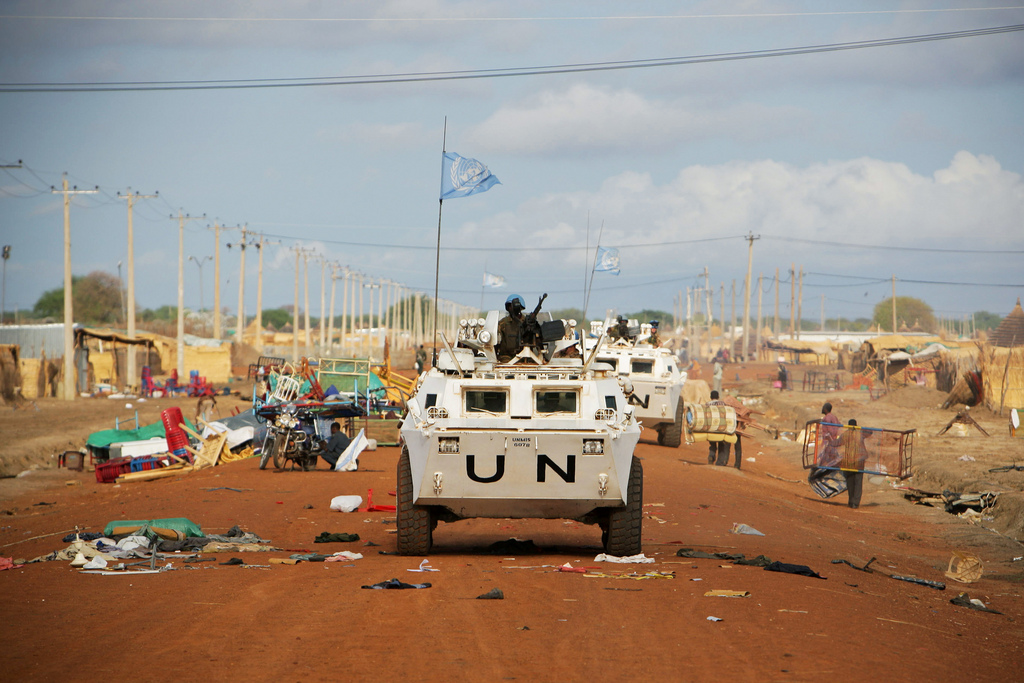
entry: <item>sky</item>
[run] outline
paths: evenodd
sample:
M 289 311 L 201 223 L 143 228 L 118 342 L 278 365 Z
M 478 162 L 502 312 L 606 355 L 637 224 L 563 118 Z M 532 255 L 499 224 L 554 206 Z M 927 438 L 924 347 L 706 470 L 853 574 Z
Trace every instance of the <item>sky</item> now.
M 803 318 L 866 318 L 892 293 L 924 299 L 942 317 L 960 319 L 982 309 L 1005 316 L 1024 289 L 1024 30 L 909 43 L 893 39 L 1024 25 L 1024 4 L 978 0 L 505 1 L 383 0 L 379 2 L 4 0 L 0 2 L 0 165 L 22 167 L 0 169 L 0 241 L 13 247 L 4 275 L 4 308 L 31 308 L 42 293 L 63 284 L 63 199 L 53 192 L 66 172 L 70 186 L 100 192 L 73 196 L 70 212 L 73 274 L 116 273 L 127 260 L 127 191 L 160 196 L 134 202 L 136 302 L 141 309 L 177 304 L 178 213 L 189 214 L 184 240 L 186 308 L 213 305 L 214 223 L 265 234 L 264 309 L 292 303 L 296 245 L 311 250 L 326 262 L 426 293 L 434 292 L 436 260 L 440 297 L 472 307 L 500 308 L 508 294 L 521 294 L 530 307 L 546 291 L 546 309 L 583 308 L 588 285 L 587 318 L 646 309 L 673 311 L 680 293 L 703 284 L 706 267 L 717 315 L 723 282 L 729 319 L 734 280 L 739 318 L 752 235 L 753 313 L 761 274 L 765 315 L 774 307 L 776 271 L 781 283 L 780 314 L 789 318 L 790 269 L 803 270 Z M 442 149 L 482 161 L 501 181 L 487 192 L 439 203 Z M 235 312 L 239 283 L 238 229 L 222 232 L 221 305 Z M 621 274 L 591 273 L 597 244 L 619 249 Z M 256 250 L 247 250 L 245 308 L 256 307 Z M 319 315 L 320 264 L 310 266 L 310 311 Z M 869 48 L 799 50 L 864 42 L 893 41 Z M 482 288 L 485 271 L 505 278 L 505 288 Z M 571 65 L 613 63 L 637 68 L 579 70 Z M 474 75 L 469 78 L 419 80 L 409 74 Z

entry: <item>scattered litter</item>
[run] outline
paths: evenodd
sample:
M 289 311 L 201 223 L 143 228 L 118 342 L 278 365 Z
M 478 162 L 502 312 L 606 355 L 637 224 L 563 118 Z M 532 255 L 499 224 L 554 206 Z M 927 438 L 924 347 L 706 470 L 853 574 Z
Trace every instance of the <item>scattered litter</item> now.
M 893 574 L 891 578 L 898 580 L 917 584 L 937 589 L 938 590 L 945 590 L 945 583 L 912 577 L 902 576 Z
M 429 560 L 423 559 L 420 564 L 418 569 L 409 569 L 406 571 L 413 572 L 438 572 L 439 570 L 431 567 L 429 564 Z
M 375 584 L 362 586 L 363 589 L 384 590 L 413 589 L 422 589 L 431 587 L 431 583 L 410 584 L 401 582 L 396 578 L 395 578 Z
M 328 562 L 353 561 L 361 559 L 364 557 L 361 553 L 357 553 L 349 551 L 339 551 L 330 556 L 326 557 L 324 561 Z
M 708 616 L 706 620 L 714 622 L 719 622 L 723 621 L 723 619 L 715 616 Z
M 701 581 L 704 579 L 700 578 L 692 578 L 691 581 Z
M 499 588 L 494 588 L 487 592 L 479 596 L 475 599 L 482 600 L 503 600 L 504 596 L 503 592 Z
M 1002 614 L 1002 613 L 986 606 L 985 603 L 978 599 L 972 599 L 967 593 L 961 592 L 957 597 L 950 600 L 952 604 L 965 607 L 979 611 L 982 611 L 997 614 Z
M 300 562 L 304 561 L 311 562 L 324 562 L 328 556 L 315 552 L 313 553 L 299 553 L 291 555 L 289 558 Z
M 727 597 L 736 598 L 749 597 L 750 595 L 749 591 L 726 590 L 722 589 L 709 590 L 704 595 L 704 597 Z
M 342 512 L 352 512 L 357 510 L 362 504 L 362 497 L 357 495 L 343 495 L 332 498 L 330 505 L 330 509 Z
M 586 573 L 588 569 L 581 567 L 574 567 L 568 562 L 556 568 L 555 572 L 572 573 Z
M 956 459 L 959 461 L 968 462 L 975 462 L 976 460 L 975 458 L 967 454 L 965 454 Z
M 97 555 L 88 562 L 82 568 L 87 570 L 104 569 L 107 567 L 107 562 L 101 555 Z
M 822 579 L 827 579 L 807 567 L 809 566 L 784 563 L 776 561 L 764 567 L 764 570 L 769 571 L 794 574 Z
M 740 565 L 765 567 L 772 562 L 768 557 L 761 555 L 751 559 L 746 559 L 745 554 L 734 554 L 721 552 L 715 553 L 708 553 L 688 548 L 684 548 L 677 551 L 676 555 L 680 557 L 707 559 L 719 559 L 728 560 Z
M 298 559 L 290 558 L 272 558 L 268 561 L 272 564 L 297 565 L 299 561 Z
M 368 489 L 367 500 L 367 504 L 366 508 L 362 509 L 363 512 L 384 511 L 396 511 L 396 505 L 378 505 L 374 504 L 372 496 L 373 492 L 373 489 Z
M 595 557 L 594 562 L 600 562 L 623 563 L 653 563 L 655 562 L 654 558 L 648 558 L 642 553 L 636 555 L 619 557 L 602 553 Z
M 734 523 L 730 531 L 735 534 L 742 534 L 751 535 L 764 536 L 765 534 L 753 528 L 746 524 Z
M 854 569 L 868 573 L 872 573 L 872 570 L 868 567 L 878 558 L 872 557 L 863 567 L 859 567 L 853 564 L 849 561 L 844 559 L 834 559 L 830 562 L 833 564 L 838 564 L 842 563 L 847 565 Z
M 597 578 L 630 579 L 636 580 L 655 579 L 675 579 L 675 572 L 664 572 L 652 571 L 641 574 L 636 573 L 622 574 L 608 574 L 596 572 L 589 572 L 585 574 L 586 577 Z
M 314 543 L 350 542 L 354 542 L 360 540 L 359 534 L 322 532 L 314 539 Z
M 745 460 L 748 462 L 756 462 L 755 458 L 753 457 L 747 457 Z
M 241 558 L 233 557 L 226 561 L 227 562 L 218 563 L 223 566 L 232 566 L 245 565 L 245 562 Z
M 14 564 L 14 558 L 0 557 L 0 571 L 16 568 L 24 566 L 23 564 Z
M 809 613 L 805 610 L 795 610 L 783 609 L 779 609 L 778 612 L 793 613 L 801 613 L 806 614 Z
M 983 573 L 983 564 L 981 560 L 978 556 L 972 554 L 954 550 L 947 569 L 945 573 L 946 577 L 962 583 L 972 583 L 978 581 L 981 577 Z

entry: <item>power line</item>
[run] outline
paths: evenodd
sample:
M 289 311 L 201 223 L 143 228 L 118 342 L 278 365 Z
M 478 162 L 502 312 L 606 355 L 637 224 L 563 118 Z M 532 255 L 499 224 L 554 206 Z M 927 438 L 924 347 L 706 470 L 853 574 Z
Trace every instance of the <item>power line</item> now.
M 991 35 L 1022 31 L 1024 24 L 1017 24 L 968 30 L 880 39 L 774 49 L 664 58 L 509 68 L 347 76 L 274 79 L 243 79 L 219 80 L 94 82 L 80 83 L 0 83 L 0 92 L 9 93 L 42 92 L 101 92 L 252 89 L 364 85 L 466 80 L 621 70 L 735 61 L 884 47 Z
M 781 241 L 856 249 L 917 252 L 926 253 L 952 253 L 959 254 L 963 253 L 980 254 L 1003 254 L 1007 255 L 1024 254 L 1024 250 L 1009 250 L 1005 249 L 995 250 L 981 250 L 957 248 L 953 249 L 915 246 L 911 247 L 884 245 L 877 245 L 858 243 L 845 243 L 832 241 L 816 240 L 766 235 L 765 238 Z
M 902 9 L 806 12 L 777 12 L 649 15 L 599 15 L 510 17 L 500 16 L 448 17 L 202 17 L 39 15 L 0 15 L 0 19 L 21 20 L 71 21 L 243 23 L 482 23 L 589 21 L 642 21 L 757 18 L 777 18 L 911 14 L 954 13 L 1000 11 L 1024 9 L 1024 6 L 998 6 L 992 7 Z

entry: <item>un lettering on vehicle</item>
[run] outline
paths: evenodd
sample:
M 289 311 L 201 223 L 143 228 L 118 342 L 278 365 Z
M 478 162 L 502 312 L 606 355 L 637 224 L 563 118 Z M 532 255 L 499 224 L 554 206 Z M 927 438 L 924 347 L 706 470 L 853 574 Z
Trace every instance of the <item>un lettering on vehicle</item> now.
M 536 454 L 536 483 L 544 483 L 548 482 L 548 471 L 566 483 L 576 483 L 576 454 L 570 454 L 566 456 L 566 463 L 564 468 L 546 454 Z M 503 453 L 495 456 L 493 472 L 479 471 L 475 454 L 466 454 L 466 476 L 474 482 L 488 484 L 500 481 L 505 474 L 506 457 Z

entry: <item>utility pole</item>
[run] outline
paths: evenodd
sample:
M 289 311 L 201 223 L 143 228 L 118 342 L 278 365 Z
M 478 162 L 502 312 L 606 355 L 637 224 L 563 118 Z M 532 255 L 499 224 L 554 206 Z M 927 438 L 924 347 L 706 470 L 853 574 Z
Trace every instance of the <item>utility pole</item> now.
M 304 321 L 305 325 L 304 334 L 305 352 L 307 356 L 310 355 L 311 338 L 310 331 L 309 296 L 309 276 L 308 267 L 310 252 L 309 250 L 303 250 L 304 292 Z
M 347 355 L 347 344 L 349 305 L 349 283 L 351 273 L 347 265 L 344 270 L 344 282 L 343 293 L 342 310 L 341 331 L 340 344 L 342 348 L 342 353 Z
M 331 272 L 331 286 L 330 309 L 330 315 L 328 319 L 327 343 L 328 353 L 330 355 L 333 348 L 333 330 L 336 290 L 336 282 L 337 278 L 336 265 L 332 263 Z
M 93 190 L 79 190 L 75 187 L 68 189 L 67 175 L 65 172 L 62 176 L 62 190 L 51 187 L 51 194 L 63 193 L 64 245 L 64 380 L 63 400 L 73 400 L 76 394 L 76 378 L 74 368 L 73 301 L 71 266 L 70 207 L 71 196 L 79 194 L 98 194 L 98 188 Z
M 179 225 L 179 241 L 178 273 L 177 326 L 177 370 L 179 383 L 185 381 L 184 336 L 184 257 L 183 236 L 185 222 L 205 219 L 205 215 L 198 217 L 191 217 L 179 211 L 178 219 Z M 173 215 L 169 218 L 174 219 Z
M 775 300 L 773 325 L 772 330 L 773 336 L 777 339 L 780 333 L 779 318 L 780 272 L 777 266 L 775 276 Z
M 755 347 L 755 360 L 759 360 L 759 355 L 761 347 L 762 326 L 762 306 L 763 284 L 763 273 L 759 273 L 758 288 L 758 309 L 757 316 L 758 322 L 757 327 Z
M 733 278 L 731 285 L 731 312 L 730 335 L 730 346 L 729 351 L 731 356 L 735 350 L 736 332 L 735 328 L 736 318 L 736 282 Z M 738 356 L 742 359 L 745 355 L 742 353 Z
M 298 344 L 299 316 L 299 286 L 300 260 L 302 252 L 300 246 L 294 247 L 296 256 L 294 294 L 293 317 L 293 362 L 298 363 L 299 359 Z
M 264 235 L 260 232 L 260 238 L 257 247 L 259 252 L 258 261 L 258 275 L 257 298 L 255 325 L 257 338 L 255 346 L 258 352 L 262 354 L 263 348 L 262 312 L 263 304 L 262 300 L 263 284 L 263 273 L 264 251 L 266 242 Z
M 322 354 L 325 343 L 325 297 L 326 291 L 325 287 L 326 279 L 326 271 L 327 263 L 326 258 L 320 255 L 319 259 L 321 263 L 321 300 L 319 330 L 319 344 Z
M 747 238 L 748 244 L 748 264 L 747 275 L 745 283 L 744 306 L 744 325 L 742 358 L 746 359 L 748 354 L 749 331 L 750 295 L 750 290 L 752 275 L 752 256 L 753 244 L 756 239 L 760 239 L 760 235 L 755 237 L 752 233 L 749 233 Z
M 798 300 L 797 298 L 797 327 L 796 329 L 797 339 L 799 339 L 802 326 L 802 288 L 803 270 L 801 266 L 799 273 Z
M 707 348 L 710 352 L 711 343 L 712 307 L 712 293 L 709 284 L 709 273 L 708 268 L 706 265 L 704 270 L 705 288 L 705 301 L 707 318 L 706 322 L 707 332 Z
M 721 337 L 723 347 L 725 342 L 725 322 L 724 311 L 725 297 L 724 282 L 721 282 L 720 287 L 720 320 L 722 332 Z
M 4 324 L 6 297 L 6 265 L 11 253 L 11 245 L 4 245 L 2 249 L 3 269 L 3 273 L 2 292 L 0 292 L 0 325 Z M 0 165 L 0 169 L 14 169 L 23 168 L 22 160 L 18 160 L 17 164 L 10 164 Z M 15 319 L 17 316 L 17 306 L 16 304 Z
M 377 285 L 378 289 L 378 307 L 377 320 L 378 336 L 381 346 L 383 356 L 384 335 L 385 337 L 384 326 L 382 320 L 384 292 L 384 285 L 383 280 L 379 280 Z
M 245 325 L 244 302 L 245 270 L 245 259 L 247 240 L 249 232 L 246 225 L 240 227 L 241 235 L 241 239 L 238 244 L 240 251 L 240 263 L 239 290 L 236 325 L 236 343 L 241 344 L 245 343 L 243 338 Z
M 221 323 L 220 280 L 219 235 L 220 237 L 221 226 L 215 221 L 213 229 L 215 234 L 214 257 L 214 295 L 213 338 L 220 340 L 222 335 Z
M 796 276 L 795 263 L 793 263 L 790 270 L 791 288 L 790 322 L 789 329 L 789 336 L 791 340 L 795 338 L 795 294 Z
M 896 302 L 896 279 L 894 273 L 892 276 L 892 327 L 894 336 L 897 332 L 897 325 Z
M 136 331 L 136 305 L 134 289 L 135 282 L 134 273 L 133 236 L 133 208 L 135 200 L 154 198 L 158 197 L 158 191 L 150 195 L 142 195 L 137 192 L 133 194 L 129 187 L 125 195 L 118 193 L 118 197 L 127 201 L 128 217 L 127 226 L 127 333 L 129 337 L 134 339 Z M 129 347 L 126 362 L 126 383 L 128 387 L 135 387 L 136 381 L 136 355 L 134 350 Z

